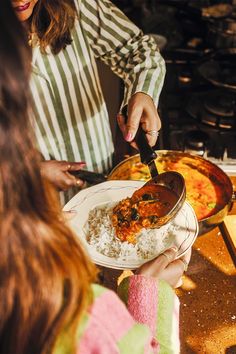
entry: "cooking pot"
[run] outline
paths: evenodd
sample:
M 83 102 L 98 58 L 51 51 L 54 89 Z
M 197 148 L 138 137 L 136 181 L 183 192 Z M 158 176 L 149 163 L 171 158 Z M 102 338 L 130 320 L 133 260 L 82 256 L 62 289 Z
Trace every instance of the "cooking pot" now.
M 213 20 L 209 21 L 207 25 L 207 38 L 206 36 L 207 43 L 217 49 L 230 48 L 234 48 L 236 45 L 236 15 L 235 13 L 234 17 L 231 17 L 220 20 Z
M 197 69 L 199 73 L 204 79 L 212 84 L 217 87 L 223 88 L 235 92 L 236 90 L 236 48 L 228 48 L 207 53 L 202 59 L 199 63 Z
M 217 4 L 213 4 L 208 0 L 197 0 L 199 1 L 193 0 L 159 0 L 157 4 L 164 4 L 168 6 L 172 6 L 176 8 L 181 11 L 185 12 L 193 18 L 210 19 L 219 19 L 224 18 L 232 14 L 233 10 L 233 6 L 225 1 L 221 1 Z
M 178 168 L 178 164 L 182 165 L 187 191 L 187 199 L 191 205 L 191 201 L 188 198 L 188 192 L 190 193 L 191 175 L 198 173 L 202 179 L 207 178 L 217 192 L 218 189 L 218 195 L 215 201 L 215 205 L 210 214 L 202 218 L 198 216 L 199 228 L 199 235 L 204 234 L 222 222 L 224 218 L 228 213 L 232 206 L 233 201 L 235 201 L 235 192 L 233 192 L 233 187 L 230 178 L 219 167 L 207 160 L 199 156 L 193 154 L 177 151 L 161 150 L 156 152 L 158 156 L 156 160 L 155 160 L 158 165 L 158 169 L 163 168 L 163 171 L 167 171 L 173 168 L 178 172 L 183 173 Z M 145 181 L 151 178 L 148 169 L 141 163 L 139 153 L 126 159 L 118 164 L 111 172 L 108 177 L 109 180 L 143 180 Z M 190 178 L 186 179 L 186 173 L 189 174 Z M 195 187 L 195 193 L 197 186 L 191 186 L 191 189 Z M 198 183 L 202 183 L 200 178 Z M 172 167 L 174 163 L 176 166 Z

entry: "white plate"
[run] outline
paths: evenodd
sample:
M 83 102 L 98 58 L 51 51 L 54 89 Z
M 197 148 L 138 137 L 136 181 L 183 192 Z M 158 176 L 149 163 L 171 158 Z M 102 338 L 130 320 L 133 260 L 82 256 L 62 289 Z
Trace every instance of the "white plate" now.
M 97 264 L 106 267 L 116 269 L 135 269 L 147 261 L 147 259 L 142 259 L 127 257 L 127 259 L 118 259 L 106 256 L 96 251 L 96 249 L 87 242 L 84 227 L 87 221 L 89 212 L 96 206 L 108 202 L 115 202 L 132 195 L 135 190 L 141 187 L 145 183 L 142 181 L 120 181 L 116 180 L 112 181 L 109 181 L 90 187 L 81 191 L 70 200 L 65 206 L 63 211 L 76 210 L 77 212 L 76 216 L 69 223 L 77 235 L 85 245 L 93 261 Z M 194 211 L 189 203 L 185 202 L 183 207 L 177 215 L 171 222 L 172 226 L 177 229 L 176 234 L 169 239 L 167 238 L 165 244 L 165 249 L 160 250 L 159 254 L 163 252 L 166 248 L 176 245 L 178 249 L 177 258 L 181 257 L 193 244 L 198 234 L 198 222 Z

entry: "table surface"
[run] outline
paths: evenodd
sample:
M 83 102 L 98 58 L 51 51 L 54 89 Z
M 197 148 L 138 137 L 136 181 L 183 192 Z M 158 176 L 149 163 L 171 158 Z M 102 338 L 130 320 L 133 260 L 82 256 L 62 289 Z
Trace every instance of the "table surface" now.
M 223 236 L 219 228 L 219 226 L 204 235 L 198 237 L 193 246 L 192 256 L 187 273 L 183 278 L 183 285 L 176 292 L 180 299 L 180 324 L 181 354 L 189 354 L 193 353 L 206 354 L 236 354 L 236 270 Z M 108 269 L 103 269 L 102 278 L 103 285 L 116 290 L 117 278 L 122 272 Z M 236 215 L 236 202 L 230 213 Z M 236 191 L 236 177 L 232 177 L 232 181 Z
M 181 354 L 199 353 L 200 354 L 236 354 L 236 269 L 219 227 L 217 227 L 210 232 L 198 237 L 193 246 L 193 251 L 189 267 L 182 286 L 177 292 L 181 302 L 180 318 Z M 236 214 L 236 202 L 235 202 L 230 214 Z M 234 190 L 236 190 L 236 177 L 231 178 L 234 185 Z

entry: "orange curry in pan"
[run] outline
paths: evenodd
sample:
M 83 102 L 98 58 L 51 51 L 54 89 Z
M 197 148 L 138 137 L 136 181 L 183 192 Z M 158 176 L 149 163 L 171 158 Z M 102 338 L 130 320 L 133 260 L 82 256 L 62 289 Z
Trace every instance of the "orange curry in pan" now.
M 216 176 L 215 171 L 216 166 L 201 158 L 192 156 L 190 154 L 189 158 L 185 153 L 181 158 L 181 153 L 176 155 L 174 151 L 173 158 L 171 153 L 161 155 L 156 161 L 156 165 L 159 173 L 166 171 L 176 171 L 183 175 L 185 181 L 187 194 L 186 199 L 194 209 L 197 217 L 199 221 L 211 216 L 216 213 L 224 207 L 228 197 L 224 192 L 224 186 L 220 178 Z M 113 172 L 110 179 L 122 179 L 143 180 L 145 181 L 150 179 L 150 176 L 148 167 L 139 162 L 135 162 L 119 174 L 119 168 Z

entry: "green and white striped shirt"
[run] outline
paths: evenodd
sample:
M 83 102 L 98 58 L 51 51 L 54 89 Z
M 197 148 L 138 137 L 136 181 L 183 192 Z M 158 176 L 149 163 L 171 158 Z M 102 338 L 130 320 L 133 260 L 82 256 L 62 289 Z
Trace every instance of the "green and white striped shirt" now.
M 42 53 L 37 45 L 33 48 L 33 71 L 31 83 L 31 87 L 33 98 L 33 117 L 35 121 L 36 138 L 40 151 L 46 160 L 53 158 L 58 160 L 79 161 L 86 161 L 87 169 L 99 172 L 108 172 L 112 166 L 112 156 L 114 151 L 108 115 L 100 83 L 95 59 L 98 58 L 111 67 L 112 71 L 124 80 L 125 86 L 125 95 L 122 105 L 127 104 L 130 97 L 136 92 L 143 92 L 149 94 L 157 105 L 165 74 L 165 64 L 153 39 L 148 36 L 143 36 L 142 32 L 113 4 L 107 0 L 76 0 L 78 15 L 72 34 L 73 42 L 57 55 L 53 55 L 49 48 L 46 55 Z

